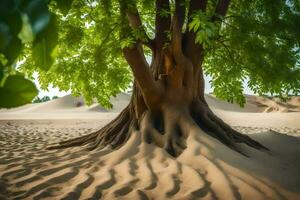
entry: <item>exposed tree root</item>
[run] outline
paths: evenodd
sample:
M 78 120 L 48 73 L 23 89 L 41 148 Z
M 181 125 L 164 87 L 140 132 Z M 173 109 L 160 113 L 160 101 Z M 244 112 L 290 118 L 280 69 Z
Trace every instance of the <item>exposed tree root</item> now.
M 252 139 L 248 136 L 241 133 L 237 131 L 232 128 L 221 119 L 214 114 L 205 102 L 197 101 L 197 102 L 194 107 L 195 111 L 193 115 L 195 120 L 199 126 L 211 136 L 216 138 L 223 143 L 229 147 L 243 154 L 245 154 L 236 147 L 236 143 L 243 143 L 253 148 L 261 150 L 265 150 L 269 151 L 269 149 L 258 142 Z
M 269 150 L 269 149 L 246 135 L 240 133 L 232 128 L 214 114 L 205 103 L 198 101 L 192 104 L 191 114 L 185 111 L 178 109 L 167 109 L 160 113 L 152 113 L 146 110 L 139 121 L 135 119 L 130 111 L 130 106 L 126 107 L 118 116 L 118 117 L 98 131 L 73 139 L 61 142 L 57 145 L 48 147 L 48 149 L 54 149 L 78 146 L 86 146 L 87 150 L 93 150 L 97 148 L 103 148 L 109 146 L 113 149 L 120 147 L 127 141 L 134 130 L 139 129 L 142 134 L 142 140 L 148 143 L 153 143 L 160 147 L 165 149 L 169 154 L 175 157 L 181 154 L 186 147 L 186 140 L 190 128 L 196 125 L 203 129 L 206 133 L 215 138 L 230 148 L 246 156 L 248 156 L 238 148 L 237 143 L 244 143 L 253 148 L 261 150 Z
M 120 146 L 127 141 L 130 135 L 130 126 L 135 126 L 135 121 L 131 117 L 129 106 L 128 106 L 112 121 L 98 131 L 76 138 L 61 142 L 55 145 L 48 147 L 48 149 L 57 149 L 70 147 L 87 145 L 87 150 L 93 150 L 97 148 L 103 148 L 108 145 L 114 148 Z
M 49 149 L 70 147 L 75 146 L 86 146 L 88 150 L 110 146 L 112 148 L 117 148 L 126 142 L 135 129 L 139 129 L 144 141 L 149 143 L 153 143 L 160 147 L 165 149 L 168 153 L 174 156 L 178 156 L 186 147 L 185 141 L 191 129 L 195 126 L 202 128 L 208 134 L 220 141 L 225 145 L 238 152 L 245 155 L 238 146 L 237 143 L 244 143 L 254 148 L 262 150 L 269 150 L 249 137 L 238 132 L 233 129 L 214 114 L 209 108 L 204 98 L 204 83 L 202 66 L 204 59 L 204 49 L 202 45 L 195 43 L 196 33 L 193 31 L 184 31 L 184 27 L 186 16 L 188 16 L 187 20 L 192 20 L 191 15 L 198 10 L 206 11 L 206 3 L 200 3 L 203 1 L 191 1 L 188 11 L 180 1 L 175 1 L 175 6 L 173 14 L 168 17 L 161 18 L 158 10 L 170 8 L 169 1 L 157 1 L 156 6 L 157 12 L 155 26 L 156 30 L 154 40 L 146 44 L 141 40 L 137 40 L 131 45 L 122 49 L 125 58 L 133 73 L 134 79 L 133 95 L 130 104 L 122 111 L 118 117 L 98 131 L 88 135 L 62 142 L 55 146 L 49 147 Z M 143 25 L 137 9 L 134 5 L 129 6 L 123 1 L 119 1 L 120 5 L 120 15 L 123 22 L 138 30 L 143 29 Z M 219 1 L 216 7 L 215 13 L 225 17 L 230 1 Z M 149 66 L 145 56 L 143 45 L 147 45 L 152 51 L 152 62 Z M 121 35 L 127 35 L 128 29 L 122 26 Z M 212 21 L 218 20 L 214 17 Z

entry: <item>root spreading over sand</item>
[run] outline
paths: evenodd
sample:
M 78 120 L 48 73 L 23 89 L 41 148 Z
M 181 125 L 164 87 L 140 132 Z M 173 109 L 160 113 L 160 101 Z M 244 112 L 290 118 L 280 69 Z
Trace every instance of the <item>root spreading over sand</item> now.
M 76 107 L 76 103 L 82 99 L 68 96 L 44 103 L 28 105 L 10 110 L 0 110 L 0 199 L 68 199 L 72 200 L 81 199 L 159 199 L 208 199 L 229 200 L 233 199 L 254 200 L 274 199 L 285 200 L 300 200 L 300 113 L 291 111 L 300 111 L 299 102 L 299 97 L 295 97 L 285 103 L 261 97 L 247 96 L 247 103 L 245 108 L 240 108 L 236 105 L 221 101 L 210 95 L 206 95 L 206 99 L 209 105 L 216 114 L 239 131 L 247 134 L 271 150 L 270 154 L 255 150 L 244 145 L 240 146 L 250 157 L 246 157 L 226 147 L 214 138 L 202 133 L 200 129 L 191 130 L 186 142 L 187 147 L 178 158 L 172 157 L 162 149 L 150 144 L 143 143 L 138 133 L 132 135 L 128 142 L 119 149 L 113 152 L 107 148 L 102 150 L 86 151 L 80 147 L 47 151 L 46 146 L 60 141 L 69 139 L 93 132 L 106 124 L 118 114 L 128 103 L 130 95 L 122 94 L 113 99 L 114 110 L 107 111 L 97 105 Z

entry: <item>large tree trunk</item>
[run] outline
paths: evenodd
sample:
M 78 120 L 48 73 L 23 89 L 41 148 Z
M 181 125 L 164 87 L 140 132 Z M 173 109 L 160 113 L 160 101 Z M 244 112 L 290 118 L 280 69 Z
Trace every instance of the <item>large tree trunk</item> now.
M 87 145 L 88 149 L 102 148 L 109 146 L 113 148 L 117 148 L 124 144 L 133 133 L 141 133 L 144 141 L 148 143 L 153 143 L 164 149 L 173 156 L 177 156 L 185 149 L 185 141 L 191 128 L 198 127 L 202 128 L 206 133 L 215 138 L 230 148 L 243 154 L 236 144 L 239 143 L 244 143 L 254 148 L 267 150 L 267 148 L 247 136 L 237 132 L 215 115 L 208 106 L 204 97 L 204 84 L 202 64 L 204 59 L 204 51 L 201 45 L 195 43 L 195 33 L 187 30 L 183 35 L 182 30 L 184 22 L 186 9 L 181 1 L 175 0 L 175 10 L 171 21 L 171 16 L 167 17 L 163 17 L 159 14 L 161 10 L 169 8 L 169 0 L 156 0 L 156 8 L 155 39 L 147 43 L 138 40 L 134 45 L 123 49 L 124 56 L 131 68 L 135 79 L 132 97 L 130 103 L 119 115 L 119 116 L 100 130 L 82 137 L 63 142 L 53 148 L 68 147 L 82 145 Z M 123 22 L 121 23 L 126 23 L 126 16 L 130 26 L 134 28 L 143 28 L 137 9 L 132 8 L 128 9 L 122 0 L 120 3 L 120 9 Z M 206 1 L 201 1 L 191 0 L 188 13 L 190 21 L 192 13 L 199 10 L 205 10 L 206 5 Z M 216 14 L 224 16 L 229 4 L 229 0 L 219 0 L 216 9 Z M 152 51 L 152 62 L 150 66 L 145 59 L 143 49 L 143 45 L 150 47 Z M 169 42 L 167 32 L 171 30 L 172 39 Z M 211 20 L 217 20 L 216 17 Z
M 61 148 L 77 146 L 84 146 L 90 150 L 103 148 L 109 146 L 114 149 L 123 145 L 129 138 L 134 133 L 141 133 L 144 141 L 148 143 L 153 143 L 158 146 L 165 149 L 168 153 L 174 156 L 178 156 L 185 148 L 185 141 L 188 136 L 189 129 L 198 126 L 208 134 L 234 150 L 243 154 L 235 143 L 244 143 L 252 147 L 259 149 L 268 149 L 263 146 L 249 137 L 238 132 L 233 129 L 214 114 L 209 107 L 204 98 L 204 85 L 202 69 L 201 68 L 194 74 L 186 70 L 181 70 L 193 66 L 189 60 L 181 61 L 184 66 L 179 66 L 176 61 L 170 59 L 164 54 L 163 64 L 155 64 L 157 58 L 161 58 L 161 56 L 155 57 L 151 66 L 152 72 L 157 79 L 156 81 L 158 89 L 162 91 L 159 96 L 151 96 L 151 107 L 146 103 L 149 102 L 142 93 L 139 85 L 135 82 L 131 99 L 129 104 L 115 119 L 98 131 L 81 137 L 62 142 L 54 146 L 48 148 Z M 191 80 L 197 80 L 196 83 L 191 83 Z M 141 130 L 137 132 L 134 130 Z

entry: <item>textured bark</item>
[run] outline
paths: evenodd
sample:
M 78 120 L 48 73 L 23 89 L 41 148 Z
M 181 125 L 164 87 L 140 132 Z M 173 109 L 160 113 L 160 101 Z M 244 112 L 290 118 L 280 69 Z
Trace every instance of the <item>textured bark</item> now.
M 62 142 L 54 146 L 48 148 L 62 148 L 76 146 L 85 146 L 88 150 L 99 149 L 109 146 L 114 149 L 123 145 L 135 130 L 140 130 L 143 140 L 148 143 L 153 143 L 169 152 L 172 156 L 177 156 L 184 150 L 186 138 L 188 137 L 188 129 L 196 125 L 203 129 L 207 133 L 232 149 L 245 155 L 236 145 L 238 143 L 244 143 L 254 148 L 268 150 L 267 148 L 252 139 L 248 136 L 242 134 L 233 129 L 214 114 L 208 106 L 204 98 L 204 89 L 199 89 L 204 87 L 203 76 L 201 66 L 197 73 L 193 73 L 194 68 L 192 63 L 189 59 L 182 55 L 178 58 L 174 58 L 174 54 L 163 54 L 163 59 L 162 66 L 157 66 L 154 61 L 149 69 L 153 74 L 150 76 L 154 79 L 154 74 L 156 68 L 163 68 L 165 73 L 161 78 L 154 82 L 160 92 L 154 92 L 158 96 L 153 97 L 151 91 L 146 95 L 142 91 L 141 86 L 135 82 L 132 97 L 128 106 L 120 113 L 118 117 L 98 131 L 81 137 Z M 155 103 L 150 106 L 147 104 L 149 95 L 152 99 L 156 99 Z M 189 76 L 188 84 L 184 76 Z
M 204 58 L 204 50 L 202 46 L 195 43 L 195 33 L 191 32 L 182 33 L 182 28 L 184 23 L 185 11 L 182 1 L 175 0 L 175 12 L 172 18 L 156 15 L 156 35 L 151 47 L 153 53 L 152 62 L 150 66 L 146 61 L 143 51 L 142 45 L 146 45 L 141 41 L 137 41 L 133 46 L 124 48 L 123 51 L 124 56 L 131 68 L 135 79 L 134 84 L 132 97 L 128 106 L 120 113 L 118 117 L 98 131 L 81 137 L 62 142 L 55 146 L 48 148 L 62 148 L 76 146 L 85 146 L 90 150 L 107 147 L 117 148 L 123 145 L 135 130 L 140 130 L 143 140 L 148 143 L 153 143 L 158 146 L 165 149 L 168 153 L 174 156 L 178 156 L 186 147 L 185 142 L 191 127 L 198 126 L 211 136 L 217 139 L 225 145 L 234 150 L 245 155 L 238 147 L 236 143 L 244 143 L 254 148 L 258 149 L 269 150 L 268 149 L 248 136 L 242 134 L 233 129 L 213 113 L 206 102 L 204 96 L 204 82 L 202 65 Z M 121 15 L 128 18 L 129 25 L 135 28 L 143 26 L 142 25 L 137 9 L 127 9 L 121 0 Z M 196 10 L 206 11 L 206 0 L 198 1 L 191 0 L 188 17 Z M 229 6 L 229 0 L 220 0 L 216 7 L 216 14 L 224 16 Z M 167 0 L 158 0 L 156 4 L 157 11 L 170 8 Z M 165 46 L 167 39 L 165 31 L 169 29 L 172 35 L 171 41 L 167 42 L 168 46 Z

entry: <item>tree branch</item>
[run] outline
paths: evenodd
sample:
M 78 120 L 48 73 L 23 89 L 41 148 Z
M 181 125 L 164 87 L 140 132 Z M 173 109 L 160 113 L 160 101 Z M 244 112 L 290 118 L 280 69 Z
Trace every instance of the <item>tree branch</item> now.
M 141 41 L 143 44 L 147 46 L 151 49 L 153 49 L 153 42 L 149 37 L 146 32 L 141 20 L 139 13 L 136 7 L 135 5 L 135 7 L 128 9 L 127 10 L 127 15 L 129 22 L 130 26 L 133 28 L 137 29 L 141 29 L 143 31 L 143 35 L 146 37 L 145 40 L 146 41 Z
M 156 48 L 161 49 L 163 48 L 163 46 L 168 39 L 168 31 L 170 30 L 171 22 L 171 18 L 170 9 L 169 0 L 156 0 L 156 9 L 155 28 L 155 42 Z
M 133 45 L 126 47 L 122 49 L 124 56 L 127 62 L 131 68 L 135 79 L 138 85 L 141 90 L 145 100 L 145 102 L 150 109 L 152 108 L 155 103 L 156 99 L 159 95 L 158 94 L 158 90 L 148 64 L 146 60 L 144 55 L 142 46 L 140 41 L 136 41 Z M 119 0 L 120 8 L 120 15 L 123 25 L 121 29 L 121 37 L 125 35 L 125 32 L 129 30 L 125 28 L 129 26 L 129 25 L 134 28 L 140 27 L 142 24 L 138 14 L 136 13 L 132 13 L 124 2 L 125 1 Z
M 231 0 L 219 0 L 215 10 L 215 15 L 213 17 L 212 21 L 222 20 L 221 19 L 220 17 L 224 17 L 226 14 L 229 7 L 230 1 Z
M 133 47 L 126 47 L 123 49 L 123 53 L 125 57 L 126 60 L 130 66 L 133 72 L 134 77 L 142 91 L 146 98 L 144 99 L 151 99 L 156 92 L 157 89 L 148 64 L 143 54 L 141 45 L 139 44 L 134 44 Z
M 187 30 L 186 37 L 186 42 L 185 53 L 188 58 L 191 59 L 192 62 L 194 66 L 198 68 L 201 62 L 202 58 L 201 54 L 203 50 L 203 49 L 202 45 L 198 44 L 195 43 L 196 32 Z M 201 11 L 205 12 L 207 3 L 207 0 L 192 0 L 190 3 L 188 17 L 188 25 L 192 20 L 192 15 L 197 11 Z
M 182 28 L 184 23 L 185 15 L 185 10 L 184 1 L 182 0 L 175 0 L 175 12 L 173 16 L 172 25 L 172 48 L 174 52 L 173 52 L 176 58 L 183 56 L 182 49 Z

